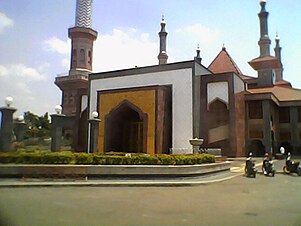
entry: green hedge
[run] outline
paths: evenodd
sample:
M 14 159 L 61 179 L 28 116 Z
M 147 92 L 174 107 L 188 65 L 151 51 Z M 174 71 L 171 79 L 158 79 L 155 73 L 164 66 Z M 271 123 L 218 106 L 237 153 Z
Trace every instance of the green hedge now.
M 151 155 L 145 154 L 133 154 L 127 155 L 123 153 L 119 153 L 115 154 L 112 153 L 108 154 L 97 154 L 79 153 L 75 153 L 67 151 L 63 152 L 55 152 L 38 151 L 34 152 L 4 152 L 0 153 L 0 163 L 32 164 L 68 164 L 103 165 L 191 165 L 195 164 L 212 163 L 216 161 L 214 155 L 206 154 L 174 154 L 170 155 L 162 154 Z

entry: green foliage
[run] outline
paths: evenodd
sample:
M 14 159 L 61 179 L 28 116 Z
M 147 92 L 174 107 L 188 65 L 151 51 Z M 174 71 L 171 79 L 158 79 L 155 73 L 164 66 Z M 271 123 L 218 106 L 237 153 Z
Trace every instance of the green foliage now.
M 19 152 L 12 152 L 0 153 L 0 163 L 8 163 L 31 164 L 77 164 L 110 165 L 191 165 L 196 164 L 211 163 L 215 162 L 215 156 L 208 154 L 187 154 L 189 155 L 181 154 L 174 155 L 158 154 L 154 155 L 142 154 L 134 154 L 126 155 L 116 154 L 118 155 L 110 154 L 99 154 L 77 153 L 73 153 L 69 151 L 56 152 L 42 151 L 38 151 L 26 152 L 23 151 Z
M 46 113 L 42 116 L 39 116 L 35 114 L 28 111 L 24 113 L 24 120 L 27 126 L 27 128 L 25 134 L 24 139 L 35 138 L 43 138 L 50 137 L 50 129 L 51 123 L 50 125 L 49 117 L 48 113 Z

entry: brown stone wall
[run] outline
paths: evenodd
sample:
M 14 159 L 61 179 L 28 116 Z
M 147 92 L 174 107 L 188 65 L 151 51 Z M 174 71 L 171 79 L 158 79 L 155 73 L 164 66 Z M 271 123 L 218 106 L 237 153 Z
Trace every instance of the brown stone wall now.
M 157 89 L 157 98 L 156 119 L 156 153 L 169 153 L 169 148 L 171 148 L 171 88 L 162 86 Z
M 235 124 L 236 130 L 236 151 L 235 155 L 238 156 L 244 156 L 245 154 L 245 106 L 244 93 L 242 92 L 235 94 L 235 110 L 236 126 Z

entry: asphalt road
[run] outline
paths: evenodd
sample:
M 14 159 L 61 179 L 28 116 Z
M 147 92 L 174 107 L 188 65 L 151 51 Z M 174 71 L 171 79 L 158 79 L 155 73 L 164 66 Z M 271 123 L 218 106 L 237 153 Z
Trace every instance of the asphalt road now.
M 255 179 L 240 175 L 230 180 L 218 183 L 188 187 L 44 187 L 0 188 L 0 217 L 2 225 L 115 225 L 215 225 L 272 225 L 301 226 L 301 176 L 278 174 L 274 177 L 267 177 L 259 174 Z M 279 167 L 282 165 L 278 162 Z

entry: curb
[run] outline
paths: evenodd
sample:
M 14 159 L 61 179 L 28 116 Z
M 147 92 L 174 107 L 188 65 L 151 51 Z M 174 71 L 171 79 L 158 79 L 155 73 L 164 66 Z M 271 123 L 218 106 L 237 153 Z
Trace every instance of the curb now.
M 195 186 L 216 183 L 221 182 L 232 179 L 240 175 L 241 174 L 235 174 L 237 175 L 229 176 L 224 178 L 211 180 L 197 181 L 91 181 L 69 182 L 25 182 L 21 181 L 15 182 L 4 182 L 0 183 L 0 188 L 15 187 L 13 188 L 28 187 L 85 187 L 89 186 L 94 187 L 132 187 L 130 186 L 139 187 L 176 187 L 191 186 Z
M 193 186 L 212 183 L 216 183 L 234 178 L 236 175 L 218 179 L 207 180 L 201 177 L 199 181 L 189 180 L 189 176 L 197 176 L 208 175 L 220 172 L 230 172 L 230 163 L 226 162 L 220 162 L 220 163 L 193 165 L 183 165 L 175 166 L 171 165 L 163 166 L 150 166 L 136 165 L 110 166 L 76 165 L 27 165 L 5 164 L 0 165 L 0 177 L 8 179 L 9 178 L 19 178 L 19 181 L 0 181 L 0 187 L 25 187 L 52 186 L 56 187 L 69 186 L 75 187 L 86 186 L 112 187 L 133 186 Z M 82 178 L 95 177 L 103 178 L 98 180 L 74 181 L 24 181 L 24 178 L 33 176 L 33 178 L 38 177 L 43 174 L 48 176 L 64 176 L 63 179 L 72 179 L 72 176 L 78 176 Z M 105 178 L 111 177 L 111 180 L 106 180 L 102 177 L 106 176 Z M 113 178 L 117 176 L 123 179 L 119 180 Z M 138 178 L 141 177 L 148 177 L 144 180 Z M 162 178 L 162 180 L 158 180 L 158 176 Z

